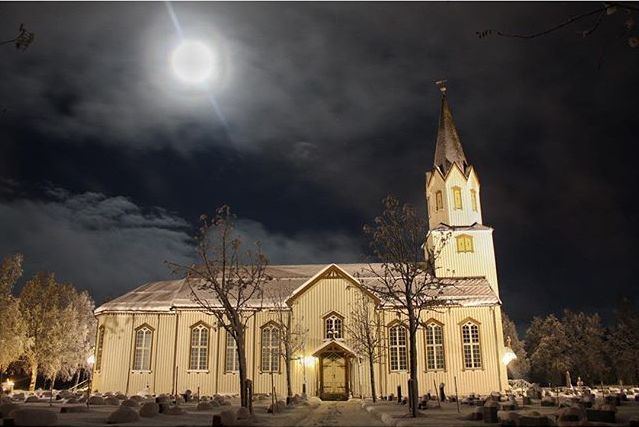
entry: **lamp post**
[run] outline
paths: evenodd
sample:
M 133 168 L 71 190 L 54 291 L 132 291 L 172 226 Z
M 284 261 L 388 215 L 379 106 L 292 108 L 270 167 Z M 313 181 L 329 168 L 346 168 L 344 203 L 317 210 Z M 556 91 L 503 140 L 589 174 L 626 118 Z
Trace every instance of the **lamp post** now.
M 89 406 L 89 401 L 91 394 L 92 382 L 93 370 L 93 366 L 95 362 L 95 358 L 94 354 L 91 354 L 87 359 L 86 361 L 89 369 L 88 370 L 88 378 L 87 397 L 86 404 L 88 408 Z
M 502 358 L 502 361 L 506 366 L 514 360 L 517 359 L 517 355 L 514 352 L 511 347 L 511 338 L 507 336 L 507 340 L 506 345 L 504 349 L 504 354 Z

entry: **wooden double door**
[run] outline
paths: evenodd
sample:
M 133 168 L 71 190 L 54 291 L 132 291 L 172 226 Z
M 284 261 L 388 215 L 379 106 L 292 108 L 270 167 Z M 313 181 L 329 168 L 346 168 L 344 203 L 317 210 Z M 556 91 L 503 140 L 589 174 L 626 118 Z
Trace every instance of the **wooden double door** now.
M 346 353 L 336 352 L 328 352 L 320 355 L 320 398 L 323 400 L 348 400 L 349 392 L 349 361 Z

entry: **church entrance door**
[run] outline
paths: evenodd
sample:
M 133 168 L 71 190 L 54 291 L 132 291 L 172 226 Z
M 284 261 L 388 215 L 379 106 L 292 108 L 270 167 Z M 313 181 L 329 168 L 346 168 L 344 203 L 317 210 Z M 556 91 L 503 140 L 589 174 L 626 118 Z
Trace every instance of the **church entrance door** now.
M 347 354 L 340 352 L 330 351 L 320 355 L 320 398 L 323 400 L 348 400 L 349 389 L 348 376 L 348 363 Z

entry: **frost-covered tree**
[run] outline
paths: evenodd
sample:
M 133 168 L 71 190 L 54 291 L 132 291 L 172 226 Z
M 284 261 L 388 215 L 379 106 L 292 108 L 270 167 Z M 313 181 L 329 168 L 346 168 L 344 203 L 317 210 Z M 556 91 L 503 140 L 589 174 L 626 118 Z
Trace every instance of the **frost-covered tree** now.
M 507 367 L 509 378 L 514 379 L 527 379 L 530 369 L 530 364 L 527 353 L 524 347 L 524 343 L 519 338 L 515 323 L 504 312 L 502 315 L 502 322 L 504 338 L 504 342 L 506 342 L 510 339 L 511 350 L 516 354 L 517 358 L 509 363 Z
M 174 273 L 185 277 L 190 288 L 192 297 L 202 311 L 215 317 L 218 323 L 235 342 L 237 350 L 241 406 L 249 407 L 246 386 L 248 371 L 246 359 L 246 331 L 248 322 L 263 305 L 263 285 L 270 280 L 266 271 L 268 260 L 262 252 L 260 243 L 256 242 L 253 249 L 243 250 L 241 239 L 235 228 L 235 216 L 231 211 L 230 207 L 225 205 L 217 209 L 215 216 L 209 219 L 205 214 L 201 216 L 201 226 L 197 237 L 196 255 L 198 259 L 198 264 L 190 266 L 168 263 Z
M 555 315 L 550 315 L 545 318 L 535 317 L 531 323 L 526 335 L 525 348 L 530 358 L 531 370 L 530 376 L 533 381 L 542 384 L 546 384 L 551 383 L 556 385 L 564 383 L 565 372 L 571 368 L 571 361 L 569 351 L 568 339 L 562 322 Z
M 417 392 L 418 388 L 417 353 L 417 335 L 421 313 L 445 305 L 441 297 L 445 287 L 452 286 L 451 280 L 443 281 L 436 276 L 436 261 L 450 236 L 443 236 L 433 248 L 425 244 L 428 229 L 425 215 L 420 214 L 410 205 L 402 204 L 395 198 L 389 195 L 383 201 L 384 208 L 382 214 L 374 219 L 374 225 L 365 225 L 364 232 L 370 239 L 370 247 L 379 266 L 368 265 L 364 270 L 375 279 L 366 282 L 365 286 L 374 294 L 391 306 L 408 321 L 409 378 L 410 382 L 409 393 L 411 417 L 417 417 Z
M 381 318 L 375 310 L 375 306 L 370 297 L 363 292 L 358 292 L 354 303 L 349 307 L 350 311 L 349 321 L 344 323 L 344 328 L 346 329 L 348 342 L 356 353 L 362 355 L 366 358 L 368 364 L 372 397 L 374 404 L 377 400 L 374 364 L 380 360 L 383 350 L 383 324 Z
M 588 314 L 581 312 L 576 313 L 569 310 L 565 310 L 562 322 L 568 346 L 568 352 L 570 359 L 570 366 L 569 370 L 575 379 L 579 375 L 586 384 L 595 384 L 606 380 L 608 373 L 606 356 L 605 331 L 597 314 Z
M 86 292 L 79 292 L 70 285 L 57 282 L 53 273 L 37 273 L 25 286 L 20 295 L 20 308 L 24 321 L 27 340 L 24 350 L 24 359 L 31 374 L 29 389 L 34 391 L 38 372 L 53 381 L 59 374 L 67 378 L 87 356 L 89 342 L 94 334 L 92 316 L 93 303 Z
M 639 311 L 632 301 L 627 298 L 623 298 L 618 305 L 615 315 L 615 323 L 612 329 L 609 341 L 609 356 L 616 373 L 616 380 L 621 380 L 626 384 L 635 384 L 639 383 Z
M 22 267 L 23 257 L 20 253 L 14 255 L 5 257 L 0 265 L 0 375 L 8 365 L 17 360 L 22 355 L 24 340 L 24 326 L 17 299 L 13 295 L 13 289 L 16 283 L 22 274 Z

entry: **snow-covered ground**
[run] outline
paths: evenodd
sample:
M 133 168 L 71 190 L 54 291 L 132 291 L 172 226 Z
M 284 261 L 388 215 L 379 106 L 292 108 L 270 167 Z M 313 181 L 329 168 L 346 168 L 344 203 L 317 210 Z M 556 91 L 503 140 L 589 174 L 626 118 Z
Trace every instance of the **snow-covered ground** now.
M 382 401 L 373 405 L 371 401 L 355 399 L 345 402 L 323 402 L 315 397 L 274 414 L 266 413 L 271 400 L 267 398 L 254 402 L 254 417 L 237 425 L 272 426 L 305 426 L 310 427 L 347 426 L 377 426 L 388 425 L 400 427 L 405 426 L 478 426 L 485 425 L 483 421 L 472 421 L 467 418 L 477 408 L 469 405 L 460 405 L 458 412 L 456 403 L 445 402 L 439 408 L 436 401 L 431 401 L 429 409 L 420 411 L 420 416 L 415 419 L 408 417 L 408 408 L 395 402 Z M 21 408 L 38 408 L 58 413 L 58 425 L 78 427 L 89 427 L 106 426 L 108 416 L 118 408 L 114 405 L 93 405 L 86 409 L 86 404 L 70 404 L 54 400 L 51 405 L 46 398 L 36 403 L 16 403 Z M 231 404 L 207 410 L 197 410 L 197 402 L 182 403 L 178 406 L 186 411 L 181 415 L 170 415 L 160 414 L 151 418 L 142 418 L 138 421 L 124 424 L 134 426 L 210 426 L 214 415 L 230 409 L 235 410 L 239 409 L 239 400 L 235 397 L 226 397 Z M 617 425 L 626 425 L 631 417 L 639 417 L 639 402 L 628 401 L 617 407 Z M 553 419 L 560 409 L 556 407 L 541 407 L 538 401 L 515 412 L 521 412 L 533 410 Z M 61 409 L 66 407 L 81 408 L 81 412 L 61 413 Z

